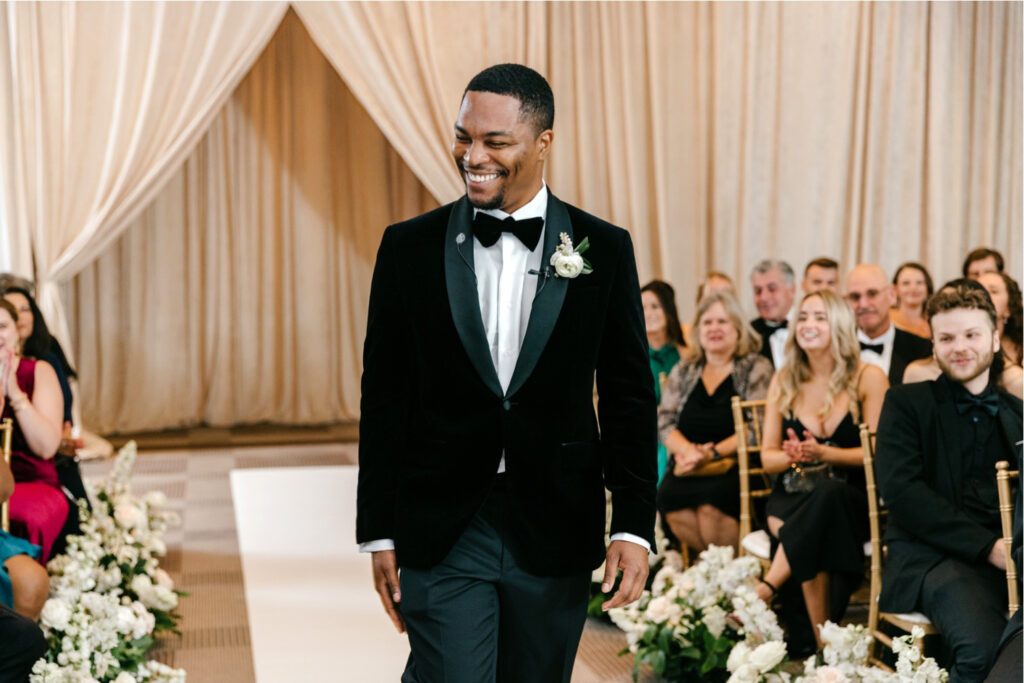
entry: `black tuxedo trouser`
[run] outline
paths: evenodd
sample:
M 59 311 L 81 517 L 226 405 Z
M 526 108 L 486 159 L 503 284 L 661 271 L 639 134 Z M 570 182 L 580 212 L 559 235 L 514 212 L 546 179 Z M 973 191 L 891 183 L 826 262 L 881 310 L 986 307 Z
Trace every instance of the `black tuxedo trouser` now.
M 1006 624 L 1007 594 L 1005 573 L 990 565 L 978 563 L 970 564 L 955 558 L 946 558 L 925 574 L 919 600 L 921 610 L 932 622 L 941 634 L 951 654 L 950 683 L 980 682 L 984 680 L 996 653 Z
M 501 537 L 506 501 L 503 488 L 499 483 L 489 495 L 483 507 L 441 564 L 426 570 L 403 568 L 400 573 L 401 611 L 408 630 L 411 653 L 401 681 L 405 683 L 569 683 L 584 623 L 589 595 L 590 573 L 554 578 L 533 576 L 521 568 Z
M 22 683 L 28 680 L 30 671 L 35 661 L 46 653 L 47 643 L 40 629 L 33 621 L 14 612 L 0 602 L 0 683 Z

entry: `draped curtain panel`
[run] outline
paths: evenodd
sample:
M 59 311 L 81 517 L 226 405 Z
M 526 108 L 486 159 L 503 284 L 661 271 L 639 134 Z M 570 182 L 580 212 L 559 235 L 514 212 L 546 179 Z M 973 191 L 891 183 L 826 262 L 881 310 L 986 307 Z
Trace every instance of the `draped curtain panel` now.
M 548 76 L 556 96 L 555 145 L 546 178 L 556 194 L 633 232 L 641 278 L 662 277 L 676 286 L 683 316 L 692 314 L 695 285 L 711 267 L 732 273 L 753 318 L 747 274 L 756 261 L 769 256 L 787 259 L 799 272 L 808 259 L 825 254 L 841 261 L 844 272 L 859 261 L 877 262 L 891 272 L 902 260 L 923 260 L 939 282 L 958 274 L 963 254 L 979 244 L 1003 250 L 1011 273 L 1020 280 L 1022 245 L 1022 5 L 1018 3 L 346 3 L 294 3 L 312 39 L 413 175 L 387 152 L 353 159 L 326 136 L 304 148 L 293 140 L 317 129 L 303 116 L 284 117 L 272 127 L 290 142 L 266 157 L 245 146 L 277 148 L 269 131 L 247 132 L 259 119 L 232 98 L 219 124 L 119 246 L 65 291 L 76 308 L 76 345 L 91 349 L 80 364 L 97 429 L 140 429 L 179 424 L 318 420 L 305 397 L 307 376 L 317 374 L 342 383 L 328 419 L 355 418 L 359 353 L 373 254 L 383 224 L 415 213 L 412 207 L 451 200 L 462 192 L 450 155 L 451 132 L 463 87 L 474 72 L 499 61 L 523 61 Z M 153 331 L 167 325 L 154 266 L 140 267 L 137 254 L 147 250 L 175 285 L 184 278 L 193 298 L 182 301 L 180 324 L 193 344 L 178 361 L 196 376 L 161 407 L 146 407 L 154 391 L 119 366 L 149 367 L 163 342 Z M 319 272 L 325 277 L 312 289 L 343 309 L 317 333 L 290 305 L 310 295 L 307 275 Z M 311 249 L 297 228 L 320 222 L 343 235 L 337 252 Z M 238 297 L 253 296 L 287 318 L 271 324 Z M 346 182 L 387 175 L 381 196 L 370 181 L 348 196 Z M 309 167 L 332 202 L 309 199 Z M 178 230 L 180 265 L 170 244 L 150 241 Z M 222 349 L 249 335 L 258 352 Z M 262 269 L 239 287 L 234 279 L 254 262 Z M 48 194 L 16 190 L 36 204 L 57 201 Z M 304 333 L 282 342 L 278 325 L 292 330 L 299 320 Z M 212 381 L 205 372 L 266 376 Z M 277 230 L 282 242 L 259 248 L 266 230 Z M 259 111 L 273 112 L 275 93 L 263 93 Z M 325 87 L 305 73 L 295 72 L 303 87 Z M 322 364 L 304 362 L 330 346 Z M 367 214 L 385 205 L 392 214 Z
M 266 44 L 287 8 L 287 3 L 119 2 L 75 3 L 24 3 L 4 3 L 0 39 L 0 84 L 8 87 L 0 113 L 0 175 L 4 176 L 7 232 L 14 232 L 12 270 L 37 280 L 37 297 L 51 327 L 65 343 L 69 337 L 58 285 L 95 260 L 178 169 Z
M 106 433 L 187 425 L 271 422 L 310 424 L 358 418 L 362 347 L 372 266 L 385 225 L 437 206 L 310 40 L 301 23 L 290 13 L 261 57 L 216 118 L 194 152 L 154 201 L 102 257 L 85 269 L 66 290 L 81 367 L 84 421 L 92 429 Z
M 1015 276 L 1021 273 L 1021 59 L 1022 7 L 1020 3 L 445 3 L 383 3 L 294 3 L 314 39 L 415 172 L 440 202 L 462 193 L 447 152 L 462 89 L 475 72 L 494 62 L 518 60 L 542 71 L 551 81 L 556 101 L 555 143 L 547 176 L 554 193 L 633 231 L 641 277 L 663 277 L 677 286 L 685 315 L 693 311 L 692 293 L 708 269 L 723 269 L 741 280 L 745 303 L 752 308 L 746 274 L 757 261 L 769 256 L 787 259 L 799 272 L 809 259 L 828 254 L 847 270 L 858 262 L 876 262 L 891 272 L 906 259 L 926 262 L 940 281 L 957 275 L 963 255 L 978 244 L 1002 249 Z

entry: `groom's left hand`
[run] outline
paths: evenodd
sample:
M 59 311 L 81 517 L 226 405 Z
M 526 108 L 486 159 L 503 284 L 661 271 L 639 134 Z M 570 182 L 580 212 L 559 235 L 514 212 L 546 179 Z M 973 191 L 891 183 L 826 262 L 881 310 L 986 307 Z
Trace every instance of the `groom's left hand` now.
M 629 541 L 617 540 L 610 543 L 606 556 L 605 573 L 601 591 L 608 593 L 613 586 L 617 572 L 620 568 L 623 573 L 619 588 L 611 599 L 602 604 L 603 611 L 626 605 L 637 600 L 644 589 L 649 571 L 648 552 L 643 546 Z

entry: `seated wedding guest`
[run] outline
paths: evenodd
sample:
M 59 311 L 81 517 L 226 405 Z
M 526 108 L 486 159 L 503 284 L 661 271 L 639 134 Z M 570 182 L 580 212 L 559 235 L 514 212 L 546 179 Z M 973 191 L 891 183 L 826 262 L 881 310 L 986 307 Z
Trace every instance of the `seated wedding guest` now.
M 1022 309 L 1022 299 L 1021 290 L 1017 282 L 1007 274 L 1003 273 L 983 273 L 976 279 L 988 292 L 996 309 L 1001 348 L 1005 359 L 1010 363 L 1020 366 L 1022 359 L 1022 326 L 1024 326 L 1024 309 Z
M 703 281 L 699 284 L 695 301 L 698 305 L 700 301 L 712 291 L 727 291 L 731 293 L 735 296 L 735 286 L 730 276 L 724 272 L 713 270 L 708 272 Z M 695 342 L 692 332 L 692 325 L 688 322 L 683 324 L 682 328 L 684 341 L 687 346 L 692 346 Z
M 47 570 L 36 560 L 41 552 L 39 546 L 0 530 L 0 604 L 12 608 L 19 614 L 36 621 L 49 594 L 49 583 Z M 7 500 L 13 492 L 15 484 L 9 466 L 0 458 L 0 502 Z
M 35 662 L 46 654 L 48 647 L 47 642 L 41 630 L 32 619 L 20 615 L 0 603 L 0 667 L 0 681 L 15 683 L 29 680 L 29 675 Z
M 788 319 L 795 296 L 795 275 L 790 265 L 784 261 L 768 259 L 760 262 L 754 267 L 751 276 L 755 305 L 760 317 L 751 321 L 752 328 L 761 336 L 762 342 L 761 353 L 772 362 L 776 370 L 783 364 L 785 344 L 788 334 Z
M 1022 401 L 990 386 L 991 363 L 999 349 L 996 312 L 989 297 L 970 287 L 939 291 L 928 303 L 927 311 L 942 375 L 937 380 L 894 388 L 887 395 L 878 428 L 875 459 L 880 493 L 889 510 L 886 534 L 888 553 L 879 605 L 886 612 L 923 612 L 939 630 L 952 655 L 951 681 L 983 681 L 1007 621 L 1006 547 L 1002 541 L 994 464 L 1002 459 L 1020 463 L 1022 423 Z
M 827 257 L 819 257 L 809 262 L 805 268 L 804 278 L 801 284 L 801 288 L 805 294 L 824 289 L 828 289 L 834 292 L 838 292 L 838 275 L 839 263 L 832 259 Z
M 659 405 L 659 436 L 670 454 L 670 466 L 658 490 L 658 508 L 677 539 L 699 552 L 711 545 L 737 545 L 739 484 L 734 454 L 737 448 L 730 398 L 737 395 L 744 400 L 764 398 L 773 372 L 772 363 L 758 353 L 759 339 L 745 323 L 743 314 L 734 296 L 728 292 L 717 291 L 709 294 L 698 305 L 695 321 L 696 343 L 687 349 L 683 358 L 670 374 Z
M 930 340 L 930 330 L 924 316 L 924 307 L 927 300 L 934 292 L 933 283 L 930 275 L 924 266 L 915 262 L 907 262 L 899 266 L 893 279 L 896 296 L 896 304 L 889 314 L 896 328 Z
M 73 437 L 72 394 L 69 380 L 77 377 L 58 341 L 50 333 L 43 316 L 29 290 L 14 286 L 3 289 L 3 297 L 14 306 L 18 313 L 18 331 L 22 346 L 21 356 L 48 363 L 56 372 L 64 403 L 63 423 L 61 444 L 54 459 L 59 482 L 76 500 L 83 500 L 91 511 L 91 505 L 85 489 L 75 451 L 83 445 L 82 441 Z M 73 502 L 72 512 L 67 518 L 57 543 L 51 552 L 55 554 L 63 552 L 65 537 L 80 532 L 79 517 Z
M 993 362 L 993 368 L 1003 368 L 998 374 L 994 374 L 992 379 L 1003 390 L 1019 398 L 1024 398 L 1024 370 L 1019 365 L 1009 362 L 1000 350 Z M 934 356 L 917 360 L 909 364 L 904 372 L 903 383 L 908 383 L 930 381 L 938 378 L 942 372 Z M 990 296 L 984 287 L 977 281 L 964 278 L 960 278 L 945 284 L 939 291 L 954 290 L 963 287 L 975 290 L 984 296 Z
M 963 277 L 974 280 L 977 280 L 982 273 L 989 272 L 1003 272 L 1004 268 L 1004 259 L 1000 252 L 989 248 L 981 247 L 970 252 L 965 259 L 962 269 Z
M 660 402 L 662 387 L 672 369 L 679 361 L 684 344 L 676 306 L 674 289 L 669 284 L 659 280 L 653 280 L 640 290 L 644 313 L 651 371 L 654 376 L 656 396 Z M 659 480 L 664 474 L 668 457 L 664 445 L 659 442 L 658 449 L 658 464 Z
M 788 581 L 799 585 L 818 646 L 822 646 L 818 629 L 828 618 L 838 623 L 852 594 L 864 576 L 863 544 L 869 536 L 865 485 L 858 424 L 875 428 L 888 382 L 879 368 L 860 360 L 853 315 L 838 294 L 825 290 L 805 295 L 800 305 L 793 336 L 786 344 L 786 362 L 776 374 L 769 389 L 765 414 L 762 459 L 766 471 L 779 474 L 766 505 L 768 531 L 779 543 L 757 592 L 767 602 Z
M 879 367 L 888 375 L 891 386 L 901 383 L 906 365 L 915 360 L 931 355 L 931 344 L 928 340 L 896 328 L 890 317 L 890 310 L 895 302 L 895 289 L 882 269 L 874 264 L 860 264 L 851 270 L 846 279 L 846 299 L 852 308 L 856 317 L 858 338 L 861 350 L 861 360 Z
M 22 357 L 20 353 L 20 340 L 16 326 L 17 312 L 9 302 L 0 298 L 0 400 L 3 404 L 1 418 L 12 418 L 14 425 L 11 466 L 16 485 L 9 501 L 10 530 L 13 534 L 42 547 L 41 562 L 47 562 L 69 514 L 69 503 L 61 488 L 53 458 L 61 441 L 61 419 L 63 408 L 60 388 L 55 372 L 49 364 Z

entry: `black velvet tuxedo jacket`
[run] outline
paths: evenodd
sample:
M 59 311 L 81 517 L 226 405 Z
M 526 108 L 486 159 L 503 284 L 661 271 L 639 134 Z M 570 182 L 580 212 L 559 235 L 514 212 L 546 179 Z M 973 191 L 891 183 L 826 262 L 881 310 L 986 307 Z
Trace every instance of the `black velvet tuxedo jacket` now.
M 916 360 L 929 357 L 932 353 L 932 346 L 930 340 L 896 328 L 888 376 L 892 387 L 902 384 L 904 371 L 910 363 Z
M 542 261 L 545 270 L 563 231 L 577 245 L 589 237 L 587 257 L 595 270 L 574 279 L 532 275 L 540 278 L 520 354 L 507 393 L 501 388 L 484 333 L 473 266 L 472 208 L 465 198 L 385 230 L 372 280 L 362 382 L 357 519 L 357 542 L 394 538 L 399 567 L 428 568 L 442 560 L 483 503 L 504 452 L 509 505 L 505 540 L 523 566 L 536 575 L 555 576 L 592 570 L 605 558 L 605 486 L 613 495 L 612 533 L 628 532 L 653 542 L 656 482 L 656 405 L 632 243 L 627 232 L 549 196 Z M 595 372 L 599 397 L 600 434 L 593 401 Z
M 945 557 L 956 557 L 968 563 L 984 563 L 998 535 L 974 521 L 962 512 L 962 476 L 966 466 L 959 450 L 961 439 L 956 430 L 959 423 L 950 382 L 944 377 L 934 381 L 914 383 L 891 388 L 885 398 L 878 427 L 875 460 L 880 494 L 889 510 L 886 534 L 888 557 L 879 604 L 884 611 L 909 612 L 915 610 L 924 574 Z M 1000 391 L 999 423 L 1005 457 L 1017 468 L 1021 460 L 1022 418 L 1022 401 L 1009 394 Z

